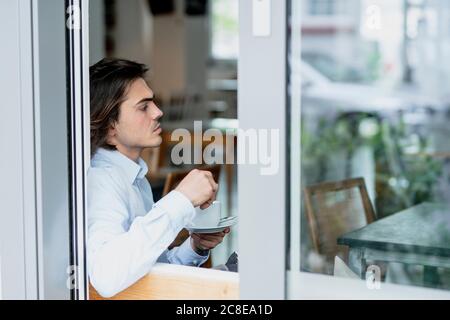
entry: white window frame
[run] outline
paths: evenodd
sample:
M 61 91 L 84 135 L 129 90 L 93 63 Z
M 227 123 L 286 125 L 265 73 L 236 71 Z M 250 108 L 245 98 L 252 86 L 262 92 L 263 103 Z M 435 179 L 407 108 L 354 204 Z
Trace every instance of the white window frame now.
M 276 175 L 262 176 L 258 165 L 240 164 L 238 169 L 239 255 L 240 291 L 241 299 L 285 299 L 286 241 L 285 215 L 286 207 L 286 115 L 286 1 L 271 0 L 271 34 L 267 37 L 253 36 L 252 1 L 240 1 L 239 5 L 240 27 L 239 31 L 238 88 L 238 111 L 239 127 L 244 130 L 251 129 L 279 129 L 280 140 L 279 171 Z M 238 134 L 238 144 L 241 138 Z

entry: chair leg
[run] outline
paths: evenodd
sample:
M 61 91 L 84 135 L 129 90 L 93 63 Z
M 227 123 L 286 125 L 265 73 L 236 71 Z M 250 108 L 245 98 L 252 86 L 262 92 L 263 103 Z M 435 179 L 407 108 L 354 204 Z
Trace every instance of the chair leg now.
M 426 266 L 424 268 L 423 281 L 425 286 L 435 288 L 439 287 L 441 284 L 441 280 L 439 275 L 438 270 L 436 267 Z
M 232 209 L 232 204 L 233 180 L 233 165 L 231 164 L 226 164 L 225 167 L 226 174 L 227 194 L 227 204 L 228 212 L 230 215 L 230 213 Z

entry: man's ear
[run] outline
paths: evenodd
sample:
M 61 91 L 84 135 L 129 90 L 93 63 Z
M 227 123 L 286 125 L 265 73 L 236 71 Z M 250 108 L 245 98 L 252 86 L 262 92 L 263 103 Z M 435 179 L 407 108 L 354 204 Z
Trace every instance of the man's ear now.
M 110 145 L 116 146 L 117 144 L 116 136 L 117 134 L 116 124 L 115 122 L 111 124 L 108 130 L 107 137 L 107 143 Z

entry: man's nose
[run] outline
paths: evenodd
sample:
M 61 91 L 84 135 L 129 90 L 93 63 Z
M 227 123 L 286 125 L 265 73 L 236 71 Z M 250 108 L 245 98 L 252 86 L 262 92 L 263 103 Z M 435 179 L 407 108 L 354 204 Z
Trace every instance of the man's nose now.
M 153 118 L 156 120 L 160 119 L 163 115 L 163 112 L 155 105 L 154 104 Z

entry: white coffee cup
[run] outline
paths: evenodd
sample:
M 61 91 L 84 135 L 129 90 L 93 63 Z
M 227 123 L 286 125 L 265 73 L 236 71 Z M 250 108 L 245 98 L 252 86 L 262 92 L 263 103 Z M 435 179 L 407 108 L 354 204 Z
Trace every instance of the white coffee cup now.
M 212 228 L 216 227 L 219 223 L 221 216 L 221 205 L 220 201 L 215 201 L 211 202 L 213 203 L 207 208 L 203 210 L 198 207 L 196 209 L 196 215 L 192 221 L 192 225 L 198 228 Z

